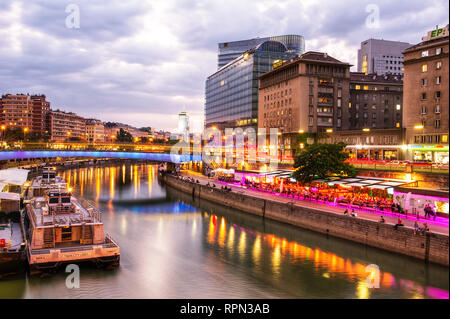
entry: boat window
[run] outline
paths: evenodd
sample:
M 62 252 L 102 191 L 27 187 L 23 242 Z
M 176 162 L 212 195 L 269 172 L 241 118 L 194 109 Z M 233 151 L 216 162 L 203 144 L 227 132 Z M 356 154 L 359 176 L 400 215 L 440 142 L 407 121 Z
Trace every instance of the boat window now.
M 48 178 L 48 174 L 43 174 L 43 178 L 46 179 Z
M 57 197 L 53 198 L 50 198 L 49 201 L 50 204 L 57 204 L 59 201 Z
M 62 197 L 61 200 L 62 203 L 70 203 L 70 197 Z

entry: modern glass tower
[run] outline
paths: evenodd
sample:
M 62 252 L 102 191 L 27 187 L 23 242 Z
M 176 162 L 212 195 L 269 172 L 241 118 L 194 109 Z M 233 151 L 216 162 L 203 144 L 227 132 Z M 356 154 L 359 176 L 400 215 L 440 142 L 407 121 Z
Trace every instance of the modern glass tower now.
M 219 129 L 241 127 L 244 129 L 247 127 L 257 127 L 258 111 L 258 77 L 264 73 L 272 70 L 274 62 L 281 61 L 287 61 L 297 56 L 297 54 L 289 50 L 283 43 L 276 41 L 268 40 L 247 51 L 231 62 L 224 66 L 207 78 L 206 83 L 205 124 L 206 128 L 215 126 Z
M 305 46 L 304 37 L 299 35 L 280 35 L 282 36 L 277 36 L 261 38 L 256 38 L 247 40 L 243 40 L 228 42 L 218 43 L 218 70 L 222 67 L 235 59 L 245 52 L 255 47 L 264 42 L 269 41 L 276 41 L 280 42 L 286 46 L 288 53 L 294 53 L 301 56 L 305 51 Z

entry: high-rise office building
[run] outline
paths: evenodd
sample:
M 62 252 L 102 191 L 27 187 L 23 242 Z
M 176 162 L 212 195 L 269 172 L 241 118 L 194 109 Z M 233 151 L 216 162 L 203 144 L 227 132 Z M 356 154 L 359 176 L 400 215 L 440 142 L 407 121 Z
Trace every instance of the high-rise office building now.
M 404 42 L 393 41 L 374 39 L 368 39 L 368 40 L 361 42 L 361 47 L 358 51 L 358 60 L 357 71 L 366 74 L 371 74 L 375 73 L 379 75 L 391 74 L 403 76 L 403 58 L 402 51 L 411 46 L 411 44 Z
M 187 113 L 188 112 L 183 111 L 179 113 L 178 118 L 178 134 L 182 135 L 184 137 L 188 136 L 189 132 L 189 117 Z
M 408 147 L 407 159 L 422 160 L 445 163 L 449 163 L 449 153 L 448 148 L 449 138 L 449 38 L 448 25 L 444 28 L 438 28 L 429 32 L 427 36 L 422 39 L 423 41 L 403 51 L 405 60 L 403 124 L 406 129 L 406 143 Z
M 282 36 L 277 36 L 251 39 L 228 42 L 218 43 L 218 67 L 219 69 L 228 63 L 239 57 L 240 55 L 264 42 L 269 41 L 277 41 L 281 43 L 286 46 L 288 53 L 293 53 L 299 55 L 304 53 L 305 49 L 305 44 L 304 37 L 299 35 L 280 35 Z
M 249 50 L 218 70 L 207 78 L 206 83 L 205 126 L 210 127 L 215 126 L 220 129 L 239 127 L 245 128 L 250 127 L 256 128 L 258 117 L 258 77 L 272 69 L 274 64 L 289 60 L 297 56 L 296 53 L 289 52 L 288 48 L 281 42 L 269 40 L 259 44 L 255 47 Z

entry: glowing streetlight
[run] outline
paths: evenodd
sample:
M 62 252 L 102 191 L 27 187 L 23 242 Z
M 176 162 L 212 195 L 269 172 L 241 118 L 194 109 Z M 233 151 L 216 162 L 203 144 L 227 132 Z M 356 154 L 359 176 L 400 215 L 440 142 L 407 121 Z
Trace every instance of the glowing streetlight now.
M 370 128 L 363 128 L 363 130 L 361 131 L 368 132 L 370 131 Z

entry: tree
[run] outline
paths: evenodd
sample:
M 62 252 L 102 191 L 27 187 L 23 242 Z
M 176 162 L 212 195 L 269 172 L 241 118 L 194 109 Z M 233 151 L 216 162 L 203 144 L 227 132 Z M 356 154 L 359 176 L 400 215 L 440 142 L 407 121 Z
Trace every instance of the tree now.
M 133 138 L 131 134 L 130 133 L 126 131 L 121 128 L 117 134 L 117 142 L 126 142 L 131 143 L 133 140 Z
M 295 159 L 294 167 L 296 169 L 292 176 L 298 181 L 304 183 L 310 182 L 316 178 L 324 179 L 333 174 L 351 176 L 355 176 L 356 174 L 354 167 L 344 161 L 349 158 L 349 154 L 343 151 L 346 145 L 345 143 L 338 143 L 334 144 L 314 144 L 306 146 Z
M 7 130 L 5 132 L 5 140 L 8 141 L 17 141 L 24 140 L 24 132 L 22 128 L 18 127 L 14 128 L 7 128 Z

